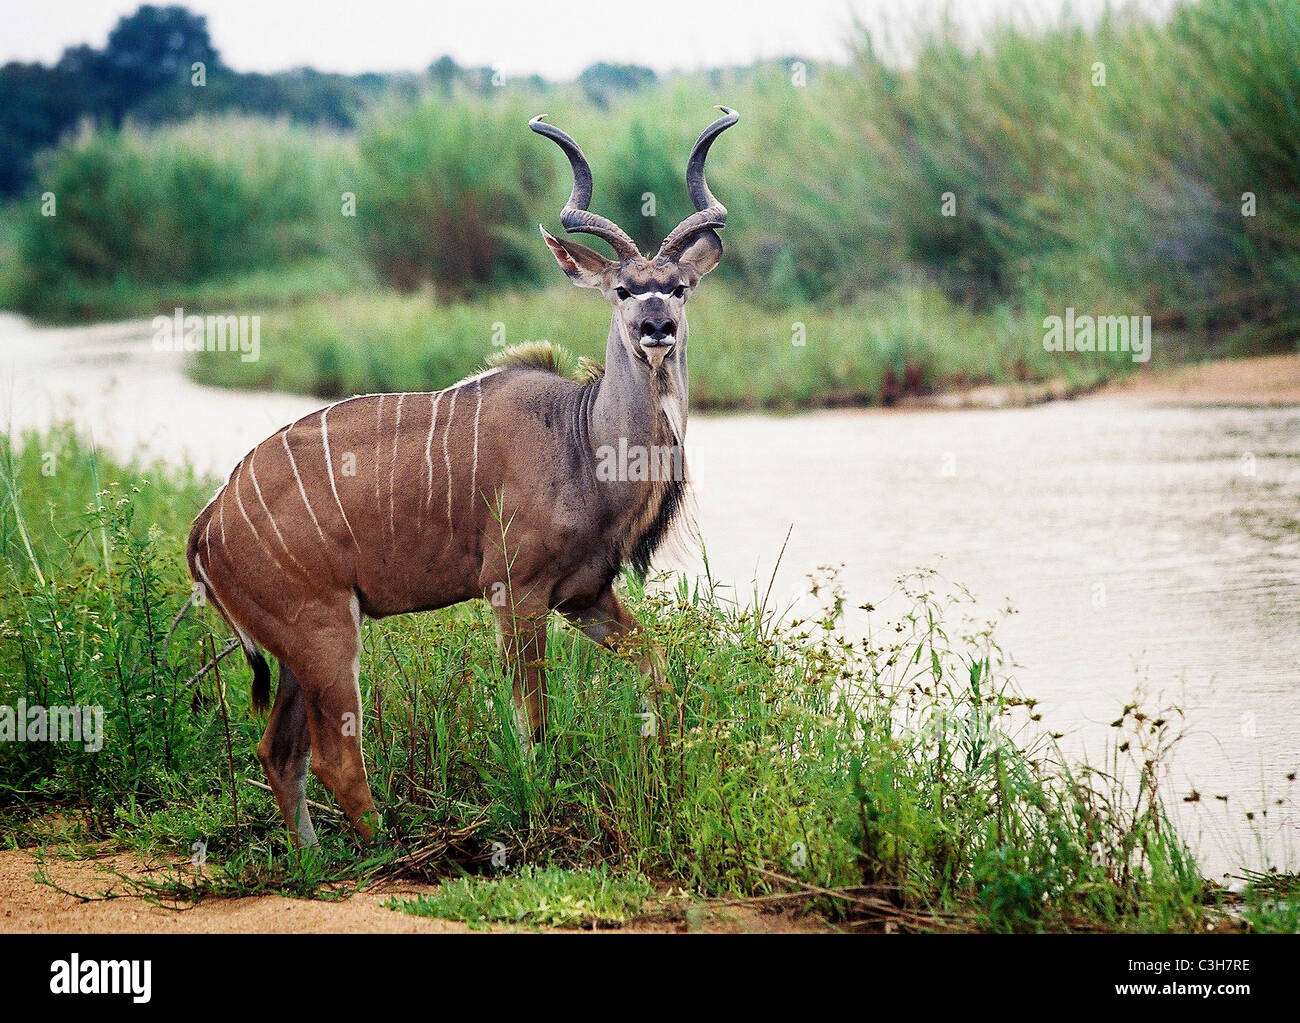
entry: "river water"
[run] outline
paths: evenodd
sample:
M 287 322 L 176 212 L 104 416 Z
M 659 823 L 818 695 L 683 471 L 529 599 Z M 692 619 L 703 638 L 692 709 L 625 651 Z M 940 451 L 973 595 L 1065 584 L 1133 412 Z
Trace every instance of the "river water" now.
M 788 532 L 789 540 L 772 584 L 773 602 L 786 607 L 807 591 L 807 574 L 824 565 L 838 567 L 851 609 L 870 600 L 888 614 L 896 576 L 927 566 L 974 591 L 981 613 L 1015 606 L 997 634 L 1014 657 L 1017 688 L 1039 699 L 1044 725 L 1062 733 L 1065 749 L 1099 762 L 1119 712 L 1140 690 L 1148 708 L 1181 707 L 1187 732 L 1172 758 L 1167 788 L 1182 829 L 1211 877 L 1245 867 L 1300 869 L 1300 816 L 1290 775 L 1300 769 L 1300 407 L 1167 407 L 1137 398 L 1097 399 L 993 411 L 834 411 L 795 416 L 691 417 L 687 448 L 697 492 L 698 521 L 714 578 L 735 586 L 741 598 L 767 587 Z M 115 455 L 191 463 L 200 471 L 223 475 L 257 440 L 321 404 L 313 398 L 201 388 L 184 377 L 179 356 L 153 352 L 144 323 L 38 330 L 12 314 L 0 314 L 0 421 L 16 431 L 68 418 Z M 861 629 L 865 613 L 852 609 L 845 628 Z

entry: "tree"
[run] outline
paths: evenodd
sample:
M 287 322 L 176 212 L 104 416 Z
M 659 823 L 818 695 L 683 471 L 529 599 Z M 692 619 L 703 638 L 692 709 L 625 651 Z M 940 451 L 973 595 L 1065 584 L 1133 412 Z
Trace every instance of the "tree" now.
M 444 95 L 450 95 L 457 80 L 461 74 L 461 70 L 453 58 L 449 55 L 444 55 L 429 67 L 429 76 L 438 86 Z
M 637 65 L 600 62 L 587 67 L 577 79 L 579 85 L 592 103 L 605 110 L 616 93 L 636 91 L 654 84 L 658 80 L 655 72 L 650 68 Z
M 124 114 L 156 91 L 188 74 L 193 62 L 203 62 L 210 74 L 219 66 L 219 54 L 211 43 L 204 17 L 179 6 L 162 7 L 143 5 L 132 14 L 121 18 L 110 34 L 102 56 L 106 73 L 113 86 L 110 111 L 115 123 L 119 123 Z

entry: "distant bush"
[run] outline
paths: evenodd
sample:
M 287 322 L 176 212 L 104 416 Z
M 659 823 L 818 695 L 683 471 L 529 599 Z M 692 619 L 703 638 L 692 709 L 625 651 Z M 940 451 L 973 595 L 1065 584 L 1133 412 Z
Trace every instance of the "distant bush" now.
M 653 256 L 663 240 L 681 218 L 692 210 L 686 190 L 684 172 L 688 148 L 674 145 L 675 133 L 655 121 L 634 117 L 612 126 L 609 154 L 601 162 L 602 197 L 606 200 L 598 208 L 624 228 L 647 256 Z
M 52 154 L 38 173 L 39 190 L 53 194 L 54 215 L 46 215 L 36 194 L 21 205 L 19 249 L 24 271 L 15 299 L 20 308 L 34 312 L 57 311 L 66 305 L 66 294 L 79 288 L 121 286 L 137 290 L 165 284 L 191 284 L 300 263 L 342 249 L 347 229 L 340 213 L 342 191 L 348 188 L 350 156 L 343 142 L 264 122 L 199 120 L 177 127 L 150 132 L 132 128 L 86 134 Z
M 370 258 L 381 276 L 400 290 L 413 290 L 426 281 L 453 293 L 490 281 L 535 280 L 545 251 L 534 229 L 542 198 L 553 179 L 553 164 L 526 125 L 529 116 L 517 105 L 502 106 L 466 97 L 451 104 L 431 95 L 414 104 L 391 104 L 380 108 L 362 124 L 358 145 L 361 183 L 358 214 Z
M 612 98 L 622 92 L 634 92 L 654 85 L 658 78 L 653 70 L 645 66 L 599 62 L 588 67 L 579 75 L 577 82 L 590 102 L 597 107 L 603 109 L 607 108 Z
M 1062 135 L 1070 113 L 1088 86 L 1088 37 L 1079 29 L 1060 29 L 1035 38 L 1009 29 L 995 34 L 987 50 L 969 50 L 951 35 L 936 36 L 924 46 L 912 70 L 894 71 L 865 49 L 858 54 L 850 91 L 857 99 L 844 105 L 845 114 L 860 134 L 857 146 L 878 169 L 874 194 L 888 200 L 889 233 L 900 261 L 923 267 L 951 298 L 984 306 L 1015 293 L 1028 265 L 1053 249 L 1054 238 L 1041 198 L 1055 184 L 1053 169 L 1074 158 Z
M 1167 27 L 1137 26 L 1122 39 L 1105 94 L 1106 133 L 1091 144 L 1088 186 L 1063 213 L 1063 232 L 1081 279 L 1096 278 L 1112 291 L 1126 294 L 1166 322 L 1219 332 L 1234 331 L 1247 346 L 1264 348 L 1293 345 L 1300 328 L 1300 80 L 1300 4 L 1292 0 L 1265 0 L 1247 5 L 1221 0 L 1176 9 Z
M 1300 328 L 1300 153 L 1300 2 L 1267 0 L 1244 7 L 1229 0 L 1206 0 L 1177 7 L 1166 25 L 1125 14 L 1109 14 L 1088 30 L 1066 24 L 1038 34 L 1004 27 L 975 48 L 945 29 L 923 42 L 913 67 L 900 72 L 883 64 L 864 37 L 843 86 L 850 101 L 836 105 L 837 117 L 854 127 L 847 149 L 858 160 L 881 170 L 856 198 L 882 215 L 884 231 L 840 263 L 839 285 L 870 275 L 872 262 L 894 272 L 908 264 L 919 267 L 951 297 L 982 306 L 1008 298 L 1029 306 L 1097 303 L 1151 314 L 1165 326 L 1245 331 L 1259 348 L 1289 343 Z M 827 205 L 850 212 L 856 197 L 843 189 Z M 943 197 L 951 196 L 953 216 L 943 216 Z

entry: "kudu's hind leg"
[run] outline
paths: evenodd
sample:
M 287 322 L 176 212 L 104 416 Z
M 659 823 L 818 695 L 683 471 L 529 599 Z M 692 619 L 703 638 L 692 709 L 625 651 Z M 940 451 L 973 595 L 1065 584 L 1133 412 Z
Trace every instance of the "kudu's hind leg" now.
M 300 847 L 317 845 L 317 841 L 305 795 L 306 776 L 311 755 L 311 747 L 306 705 L 298 679 L 282 662 L 276 696 L 267 727 L 257 751 L 287 827 Z
M 305 698 L 312 753 L 310 769 L 332 795 L 364 840 L 369 841 L 379 824 L 367 780 L 362 750 L 362 709 L 359 683 L 360 613 L 354 596 L 349 595 L 349 605 L 325 617 L 313 614 L 312 621 L 300 623 L 311 640 L 311 650 L 291 664 Z

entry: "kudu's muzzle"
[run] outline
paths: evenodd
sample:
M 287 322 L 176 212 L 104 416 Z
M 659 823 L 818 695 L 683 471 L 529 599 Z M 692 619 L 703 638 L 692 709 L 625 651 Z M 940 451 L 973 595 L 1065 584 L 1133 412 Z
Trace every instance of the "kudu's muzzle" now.
M 677 341 L 677 321 L 668 315 L 668 307 L 659 299 L 651 299 L 641 308 L 641 322 L 636 327 L 641 336 L 641 349 L 652 367 L 657 369 Z
M 641 341 L 642 345 L 656 346 L 654 345 L 670 346 L 675 342 L 676 330 L 676 323 L 671 319 L 658 319 L 649 318 L 642 320 L 640 325 Z
M 656 369 L 671 350 L 676 343 L 677 325 L 674 319 L 664 315 L 658 310 L 650 310 L 642 319 L 639 325 L 640 338 L 639 343 L 650 365 Z

